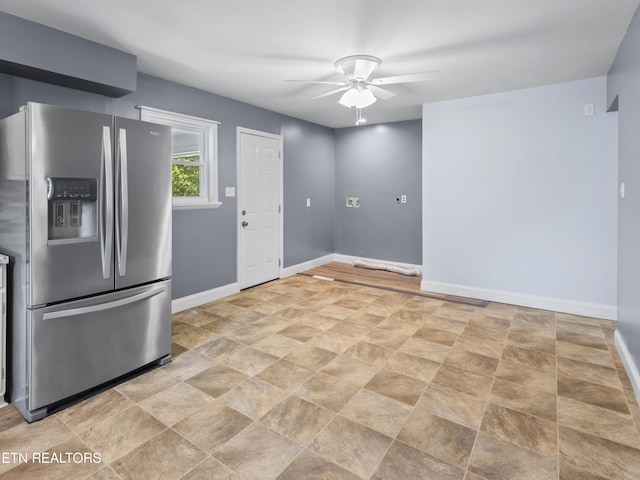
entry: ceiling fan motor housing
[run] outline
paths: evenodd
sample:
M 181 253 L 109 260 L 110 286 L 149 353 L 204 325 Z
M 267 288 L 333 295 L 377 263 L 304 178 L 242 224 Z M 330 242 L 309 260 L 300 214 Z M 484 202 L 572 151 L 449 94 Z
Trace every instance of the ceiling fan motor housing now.
M 337 60 L 334 65 L 338 72 L 344 75 L 349 80 L 366 81 L 373 71 L 381 64 L 381 60 L 375 56 L 365 55 L 352 55 Z

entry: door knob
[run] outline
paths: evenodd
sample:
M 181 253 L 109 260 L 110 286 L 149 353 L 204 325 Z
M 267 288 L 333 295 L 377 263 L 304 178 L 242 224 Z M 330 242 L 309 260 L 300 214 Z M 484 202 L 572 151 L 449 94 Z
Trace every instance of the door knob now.
M 248 222 L 247 221 L 243 221 L 241 225 L 243 226 L 241 227 L 246 227 L 248 226 Z

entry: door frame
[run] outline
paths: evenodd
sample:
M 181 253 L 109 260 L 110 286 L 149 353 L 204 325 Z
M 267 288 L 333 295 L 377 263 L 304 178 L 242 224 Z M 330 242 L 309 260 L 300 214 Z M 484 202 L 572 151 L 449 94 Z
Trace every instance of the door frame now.
M 279 141 L 279 156 L 280 182 L 279 203 L 280 207 L 279 212 L 280 225 L 279 232 L 279 261 L 278 278 L 282 278 L 284 266 L 284 252 L 283 248 L 284 242 L 284 224 L 283 220 L 284 216 L 283 193 L 284 189 L 283 178 L 283 136 L 279 135 L 243 127 L 237 125 L 236 130 L 236 176 L 237 180 L 236 191 L 236 246 L 237 258 L 236 265 L 238 285 L 241 289 L 245 278 L 245 273 L 241 268 L 243 257 L 240 237 L 242 232 L 241 221 L 241 184 L 242 180 L 241 171 L 241 158 L 242 154 L 241 145 L 241 135 L 246 134 L 264 137 Z

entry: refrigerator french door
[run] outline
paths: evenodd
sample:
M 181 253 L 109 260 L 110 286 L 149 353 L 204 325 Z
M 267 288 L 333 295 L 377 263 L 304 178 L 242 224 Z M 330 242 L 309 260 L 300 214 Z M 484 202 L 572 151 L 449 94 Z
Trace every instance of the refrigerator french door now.
M 170 361 L 171 237 L 171 132 L 169 127 L 135 120 L 41 104 L 29 103 L 22 111 L 0 122 L 0 139 L 9 146 L 0 156 L 0 181 L 10 194 L 0 198 L 0 210 L 9 210 L 10 221 L 0 223 L 0 245 L 15 257 L 15 280 L 12 327 L 13 354 L 12 358 L 11 399 L 28 421 L 37 420 L 93 389 L 150 364 Z M 26 230 L 17 233 L 4 230 L 10 224 Z

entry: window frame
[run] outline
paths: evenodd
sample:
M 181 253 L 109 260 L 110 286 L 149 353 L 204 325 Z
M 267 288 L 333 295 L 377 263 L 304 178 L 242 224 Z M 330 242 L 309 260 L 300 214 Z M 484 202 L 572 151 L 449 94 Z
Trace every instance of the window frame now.
M 197 165 L 203 169 L 200 181 L 200 195 L 185 197 L 172 195 L 172 209 L 216 208 L 223 204 L 219 201 L 218 192 L 218 126 L 220 122 L 193 116 L 145 106 L 139 106 L 141 120 L 165 125 L 188 132 L 198 134 L 200 138 L 200 161 Z M 173 158 L 179 156 L 186 156 L 183 152 L 172 152 L 172 166 L 174 162 Z

